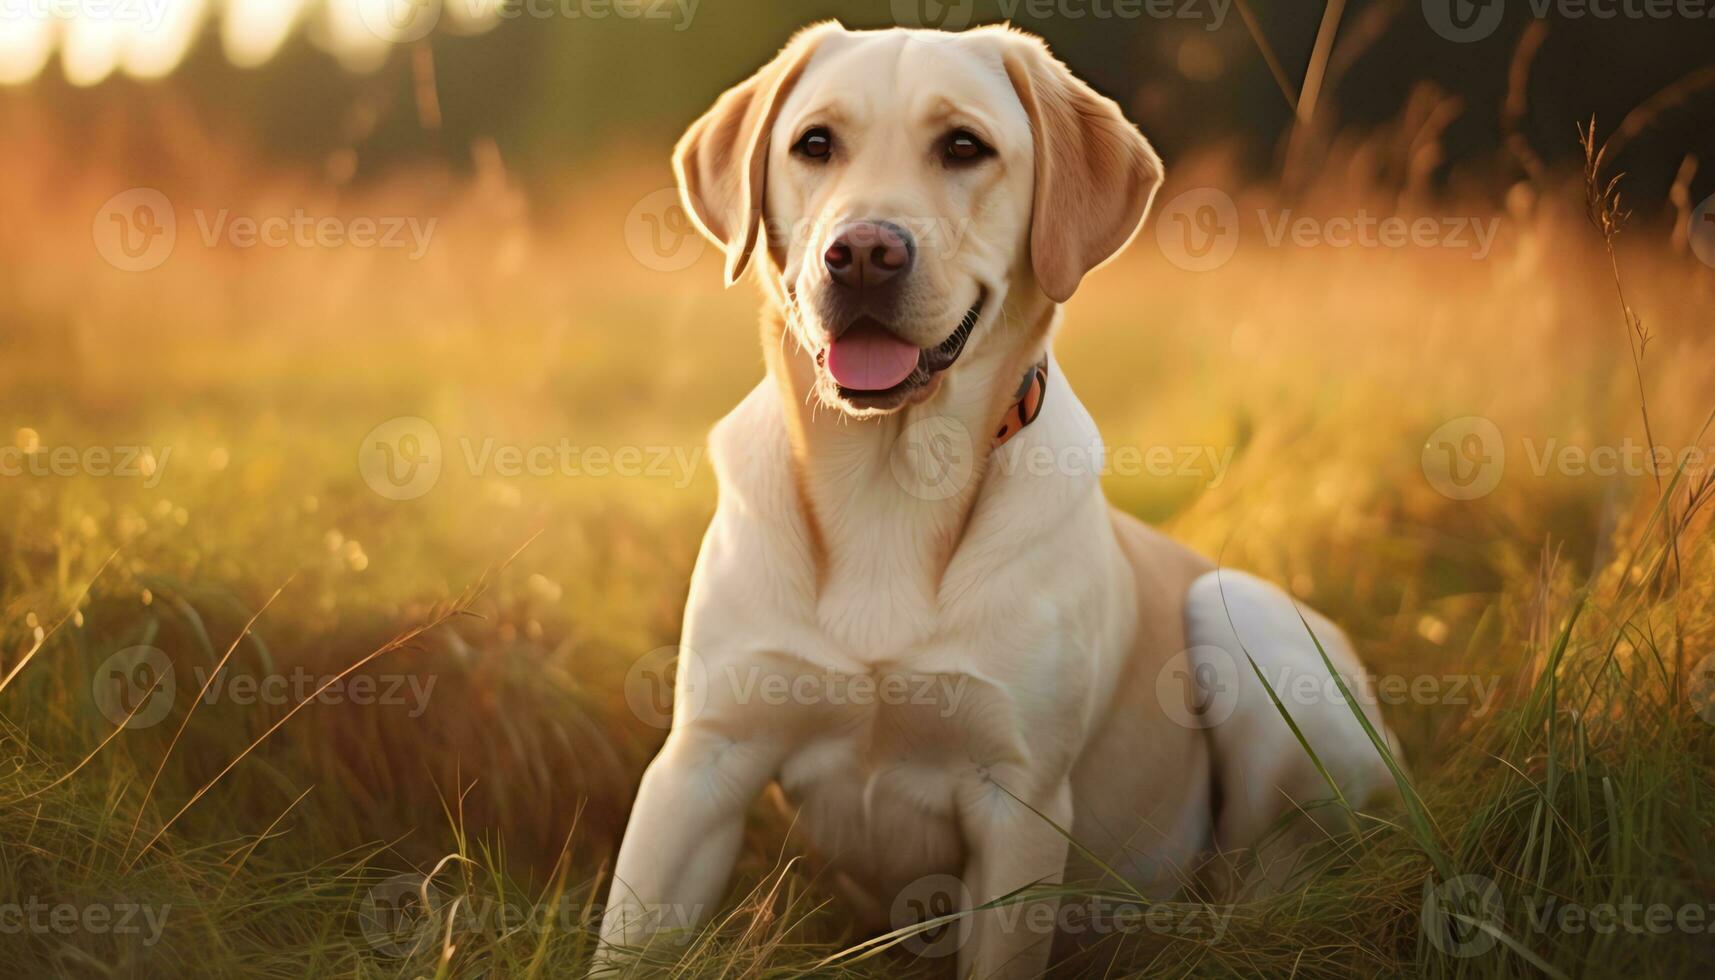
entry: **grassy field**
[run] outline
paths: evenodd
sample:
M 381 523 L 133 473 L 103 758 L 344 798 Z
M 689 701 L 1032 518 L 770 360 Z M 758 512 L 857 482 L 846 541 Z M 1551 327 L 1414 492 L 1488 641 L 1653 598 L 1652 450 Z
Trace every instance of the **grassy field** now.
M 553 206 L 529 200 L 493 165 L 468 180 L 423 173 L 355 191 L 217 156 L 152 180 L 174 203 L 179 239 L 170 259 L 146 273 L 116 270 L 92 246 L 92 216 L 132 182 L 82 167 L 78 149 L 35 145 L 0 192 L 0 445 L 8 446 L 0 500 L 0 904 L 0 964 L 23 976 L 569 976 L 588 960 L 590 915 L 640 771 L 664 733 L 638 702 L 639 661 L 675 639 L 689 571 L 715 496 L 701 435 L 761 377 L 750 290 L 720 290 L 717 255 L 685 242 L 666 260 L 626 245 L 654 229 L 632 212 L 667 182 L 663 151 L 587 171 Z M 1219 908 L 1220 935 L 1158 927 L 1117 930 L 1079 969 L 1099 975 L 1681 976 L 1715 966 L 1715 570 L 1703 501 L 1708 460 L 1656 477 L 1640 462 L 1642 390 L 1655 443 L 1715 452 L 1705 420 L 1715 401 L 1714 272 L 1642 218 L 1618 238 L 1626 296 L 1652 338 L 1640 355 L 1579 185 L 1513 189 L 1504 208 L 1377 192 L 1349 174 L 1288 197 L 1273 187 L 1234 193 L 1241 231 L 1233 258 L 1210 272 L 1181 269 L 1151 227 L 1072 302 L 1058 346 L 1063 367 L 1115 451 L 1111 499 L 1230 565 L 1267 574 L 1347 627 L 1378 677 L 1430 681 L 1388 708 L 1424 810 L 1382 809 L 1288 895 Z M 894 948 L 860 958 L 839 898 L 792 858 L 783 821 L 759 808 L 726 913 L 686 944 L 657 952 L 639 975 L 950 977 L 949 962 Z M 277 216 L 297 208 L 319 216 L 437 218 L 427 251 L 207 244 L 200 230 L 217 214 Z M 1443 214 L 1499 223 L 1493 249 L 1271 244 L 1268 230 L 1290 208 L 1292 217 Z M 439 440 L 439 478 L 399 499 L 374 478 L 373 445 L 426 424 Z M 1218 178 L 1179 167 L 1163 202 Z M 1630 906 L 1670 909 L 1668 929 L 1635 928 Z M 1170 923 L 1213 914 L 1191 898 L 1159 909 Z M 1466 914 L 1449 929 L 1425 904 Z

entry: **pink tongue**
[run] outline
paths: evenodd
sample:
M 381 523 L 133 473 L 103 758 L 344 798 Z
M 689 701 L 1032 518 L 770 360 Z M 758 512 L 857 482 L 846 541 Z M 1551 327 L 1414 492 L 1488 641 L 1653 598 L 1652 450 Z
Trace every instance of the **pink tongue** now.
M 863 326 L 846 333 L 834 341 L 828 352 L 826 365 L 833 378 L 845 388 L 862 391 L 877 391 L 893 387 L 908 378 L 918 364 L 919 349 L 884 330 Z

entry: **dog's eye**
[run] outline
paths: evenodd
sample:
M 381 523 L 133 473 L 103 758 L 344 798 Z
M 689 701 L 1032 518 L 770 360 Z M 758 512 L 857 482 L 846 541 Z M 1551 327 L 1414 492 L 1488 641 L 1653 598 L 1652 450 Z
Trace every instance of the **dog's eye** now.
M 792 148 L 793 153 L 812 160 L 823 161 L 830 156 L 833 146 L 832 132 L 823 127 L 813 127 L 804 133 Z
M 965 129 L 957 129 L 947 134 L 943 142 L 943 156 L 950 164 L 968 164 L 993 155 L 995 151 L 974 134 Z

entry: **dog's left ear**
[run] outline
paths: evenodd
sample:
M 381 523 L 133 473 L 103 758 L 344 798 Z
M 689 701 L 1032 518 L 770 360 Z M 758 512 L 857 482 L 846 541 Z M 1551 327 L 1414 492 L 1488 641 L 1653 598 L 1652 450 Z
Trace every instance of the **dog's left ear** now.
M 1051 55 L 1042 40 L 1014 31 L 1009 33 L 1003 57 L 1007 73 L 1029 117 L 1035 140 L 1035 182 L 1030 249 L 1032 265 L 1040 288 L 1053 301 L 1063 303 L 1072 296 L 1084 275 L 1124 248 L 1141 224 L 1164 175 L 1162 162 L 1142 134 L 1125 118 L 1117 105 L 1091 88 Z
M 675 149 L 673 163 L 683 203 L 702 231 L 726 250 L 726 283 L 731 286 L 742 274 L 756 245 L 762 218 L 769 134 L 780 106 L 821 40 L 840 26 L 827 21 L 799 31 L 773 60 L 745 81 L 729 89 L 686 132 Z

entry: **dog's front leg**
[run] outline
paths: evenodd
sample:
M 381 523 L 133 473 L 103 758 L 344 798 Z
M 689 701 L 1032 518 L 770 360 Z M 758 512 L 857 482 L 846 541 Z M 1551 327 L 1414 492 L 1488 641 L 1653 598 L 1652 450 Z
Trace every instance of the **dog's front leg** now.
M 677 929 L 686 937 L 710 917 L 723 893 L 742 841 L 744 821 L 748 808 L 775 773 L 777 755 L 762 742 L 742 742 L 692 725 L 675 729 L 645 772 L 619 853 L 600 932 L 597 972 L 615 962 L 615 946 L 642 946 L 658 933 Z
M 993 783 L 986 784 L 964 810 L 964 827 L 970 855 L 963 878 L 974 909 L 1031 884 L 1060 884 L 1067 859 L 1068 842 L 1059 829 L 1072 826 L 1072 795 L 1069 781 L 1062 781 L 1055 789 L 1025 803 Z M 979 911 L 970 917 L 970 931 L 958 954 L 960 978 L 1019 980 L 1041 976 L 1046 968 L 1058 918 L 1058 899 L 1036 899 L 1026 902 L 1010 902 L 996 908 Z

